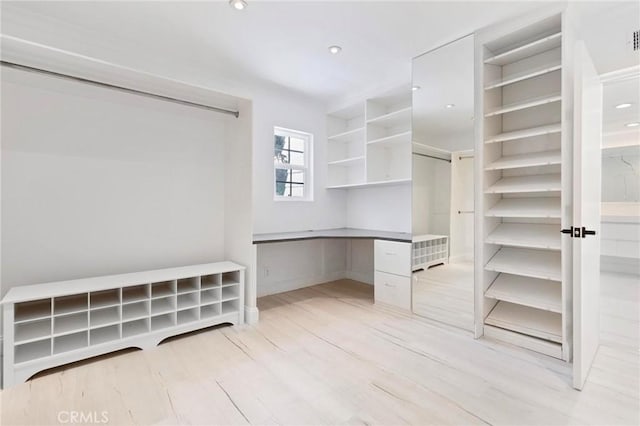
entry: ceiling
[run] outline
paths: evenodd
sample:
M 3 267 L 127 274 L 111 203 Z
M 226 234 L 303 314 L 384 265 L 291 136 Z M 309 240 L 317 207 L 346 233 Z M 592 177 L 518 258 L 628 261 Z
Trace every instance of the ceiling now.
M 252 84 L 275 84 L 321 99 L 326 102 L 381 87 L 409 82 L 411 74 L 411 58 L 487 25 L 541 7 L 537 2 L 486 2 L 482 1 L 410 2 L 331 2 L 289 1 L 273 2 L 248 0 L 249 6 L 243 11 L 234 10 L 224 0 L 203 2 L 174 1 L 162 2 L 99 1 L 85 2 L 3 2 L 3 32 L 19 37 L 29 30 L 25 25 L 11 25 L 10 13 L 25 13 L 45 18 L 49 25 L 56 28 L 46 40 L 33 40 L 46 44 L 51 37 L 67 38 L 60 43 L 86 50 L 82 54 L 95 55 L 110 52 L 136 59 L 145 65 L 165 63 L 175 76 L 202 80 L 206 77 Z M 327 47 L 335 44 L 342 46 L 342 52 L 335 56 L 328 53 Z M 77 29 L 83 36 L 77 37 L 69 28 Z
M 617 146 L 636 145 L 640 144 L 640 126 L 630 128 L 626 126 L 629 123 L 640 122 L 640 75 L 634 78 L 628 78 L 623 80 L 610 82 L 604 85 L 603 90 L 603 146 Z M 631 106 L 627 108 L 621 109 L 615 107 L 628 102 Z

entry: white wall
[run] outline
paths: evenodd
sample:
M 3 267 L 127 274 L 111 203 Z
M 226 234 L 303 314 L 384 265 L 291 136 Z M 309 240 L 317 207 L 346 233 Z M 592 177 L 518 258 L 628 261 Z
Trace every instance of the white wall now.
M 412 218 L 414 235 L 427 234 L 450 235 L 450 205 L 451 183 L 451 166 L 448 162 L 413 154 L 413 177 Z
M 346 226 L 351 228 L 368 229 L 411 233 L 411 185 L 398 185 L 394 186 L 365 188 L 349 190 L 346 211 Z
M 473 185 L 474 161 L 471 153 L 462 151 L 452 153 L 451 174 L 451 206 L 450 213 L 451 217 L 450 222 L 450 262 L 463 261 L 473 261 L 474 239 L 474 200 Z
M 16 70 L 2 69 L 2 293 L 16 285 L 159 268 L 222 260 L 224 256 L 224 142 L 225 122 L 220 114 Z

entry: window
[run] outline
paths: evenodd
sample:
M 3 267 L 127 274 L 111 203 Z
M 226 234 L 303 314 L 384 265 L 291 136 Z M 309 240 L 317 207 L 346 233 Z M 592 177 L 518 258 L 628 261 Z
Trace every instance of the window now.
M 313 200 L 312 185 L 312 135 L 307 133 L 275 127 L 274 132 L 274 200 L 296 200 L 309 201 Z

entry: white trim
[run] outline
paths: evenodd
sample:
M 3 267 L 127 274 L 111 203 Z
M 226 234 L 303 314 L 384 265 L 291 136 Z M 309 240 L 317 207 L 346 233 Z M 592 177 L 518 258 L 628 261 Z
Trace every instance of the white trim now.
M 294 137 L 303 139 L 305 143 L 304 156 L 304 165 L 288 164 L 279 164 L 274 161 L 273 174 L 273 200 L 277 202 L 308 202 L 314 200 L 313 181 L 313 161 L 314 137 L 312 133 L 275 126 L 274 127 L 274 136 Z M 304 176 L 303 197 L 296 196 L 292 197 L 282 196 L 276 195 L 276 183 L 275 174 L 278 169 L 285 170 L 299 170 L 304 171 Z

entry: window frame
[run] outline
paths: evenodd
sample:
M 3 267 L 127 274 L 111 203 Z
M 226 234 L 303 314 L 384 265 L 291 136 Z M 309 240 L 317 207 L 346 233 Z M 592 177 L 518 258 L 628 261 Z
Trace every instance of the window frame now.
M 273 197 L 274 201 L 294 202 L 303 201 L 301 202 L 313 201 L 313 134 L 297 130 L 274 126 L 272 148 L 272 158 L 275 154 L 275 136 L 292 137 L 304 140 L 304 165 L 286 164 L 277 164 L 274 158 L 273 162 Z M 303 196 L 295 196 L 277 195 L 276 171 L 280 169 L 293 170 L 299 170 L 304 171 Z

